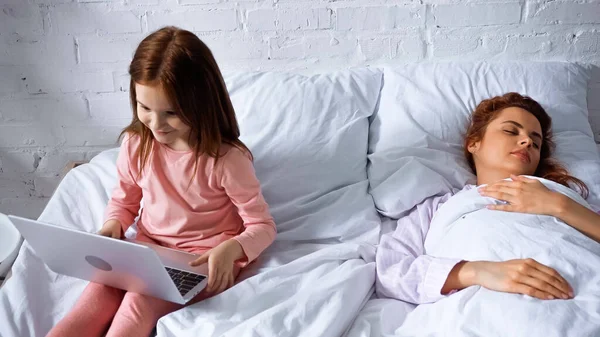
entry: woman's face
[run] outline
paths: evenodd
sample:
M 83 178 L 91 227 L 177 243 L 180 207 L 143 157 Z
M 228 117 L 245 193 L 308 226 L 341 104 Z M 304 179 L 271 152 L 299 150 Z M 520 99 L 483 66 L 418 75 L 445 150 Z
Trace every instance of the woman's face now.
M 537 118 L 526 110 L 516 107 L 511 107 L 503 110 L 498 115 L 488 126 L 481 141 L 473 143 L 468 146 L 468 151 L 472 154 L 478 176 L 483 173 L 488 175 L 492 172 L 508 177 L 512 174 L 517 175 L 534 175 L 540 160 L 540 150 L 543 142 L 541 126 Z

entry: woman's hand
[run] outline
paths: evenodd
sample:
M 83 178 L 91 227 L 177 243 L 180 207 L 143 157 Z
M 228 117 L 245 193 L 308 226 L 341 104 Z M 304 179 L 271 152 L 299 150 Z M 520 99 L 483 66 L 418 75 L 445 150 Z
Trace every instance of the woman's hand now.
M 561 193 L 551 191 L 544 186 L 540 181 L 520 176 L 511 175 L 512 181 L 502 181 L 478 189 L 481 195 L 490 197 L 508 202 L 506 205 L 487 205 L 488 209 L 505 211 L 537 214 L 554 216 L 582 233 L 595 241 L 600 242 L 600 215 Z
M 460 290 L 475 285 L 479 285 L 490 290 L 528 295 L 542 300 L 563 299 L 573 298 L 573 290 L 564 278 L 552 268 L 543 265 L 532 259 L 519 259 L 502 262 L 479 261 L 471 262 L 461 262 L 452 269 L 440 293 L 446 294 L 453 290 Z
M 474 283 L 482 286 L 488 289 L 503 292 L 525 294 L 542 300 L 563 299 L 568 299 L 573 297 L 573 290 L 565 279 L 557 272 L 553 269 L 539 263 L 532 259 L 520 259 L 501 262 L 490 262 L 484 261 L 467 263 L 464 268 L 472 268 L 472 272 L 474 277 Z
M 122 237 L 122 230 L 121 223 L 117 220 L 110 220 L 106 221 L 101 229 L 98 233 L 99 234 L 105 236 L 114 238 L 119 239 Z
M 217 294 L 233 286 L 235 280 L 234 269 L 234 262 L 246 256 L 242 248 L 238 241 L 233 239 L 228 240 L 223 242 L 216 247 L 203 254 L 197 259 L 191 262 L 190 261 L 190 266 L 196 266 L 208 263 L 209 276 L 206 291 L 210 293 Z
M 512 181 L 501 181 L 478 189 L 480 194 L 483 196 L 489 197 L 508 202 L 508 204 L 502 205 L 488 205 L 488 209 L 512 212 L 529 213 L 533 214 L 557 216 L 563 207 L 563 197 L 560 193 L 554 192 L 545 187 L 540 181 L 520 176 L 511 175 Z

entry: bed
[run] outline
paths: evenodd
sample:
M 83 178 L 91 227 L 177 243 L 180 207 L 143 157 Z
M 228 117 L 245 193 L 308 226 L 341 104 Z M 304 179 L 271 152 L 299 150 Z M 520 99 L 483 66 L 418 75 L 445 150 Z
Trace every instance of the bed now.
M 413 304 L 377 297 L 374 292 L 376 246 L 382 233 L 393 230 L 397 219 L 425 198 L 456 188 L 473 178 L 460 158 L 460 131 L 467 115 L 480 98 L 510 90 L 530 94 L 543 103 L 555 119 L 559 158 L 591 187 L 590 202 L 597 205 L 600 195 L 600 163 L 585 109 L 588 68 L 566 63 L 457 64 L 448 63 L 353 69 L 325 74 L 308 75 L 268 72 L 230 74 L 226 80 L 238 117 L 244 141 L 254 153 L 257 174 L 278 227 L 278 236 L 274 244 L 241 273 L 235 286 L 218 296 L 170 314 L 159 321 L 155 331 L 158 336 L 390 336 L 413 310 Z M 49 270 L 25 242 L 12 269 L 12 276 L 0 290 L 0 323 L 0 336 L 42 336 L 71 308 L 87 282 L 56 274 Z M 116 180 L 115 163 L 118 149 L 103 152 L 86 164 L 72 169 L 64 178 L 39 219 L 46 222 L 92 232 L 100 229 L 104 209 Z

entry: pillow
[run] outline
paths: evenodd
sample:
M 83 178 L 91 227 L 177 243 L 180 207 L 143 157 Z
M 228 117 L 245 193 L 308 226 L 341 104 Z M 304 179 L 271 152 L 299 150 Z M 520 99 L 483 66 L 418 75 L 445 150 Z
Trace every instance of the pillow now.
M 553 118 L 553 128 L 557 146 L 555 157 L 568 167 L 571 173 L 587 183 L 591 193 L 588 202 L 598 205 L 600 197 L 600 162 L 588 118 L 586 95 L 590 72 L 588 68 L 575 64 L 555 62 L 525 62 L 483 63 L 426 63 L 384 68 L 384 80 L 379 107 L 371 123 L 369 139 L 369 164 L 368 171 L 371 193 L 380 212 L 388 217 L 397 218 L 428 197 L 449 192 L 476 181 L 463 155 L 463 140 L 470 114 L 481 100 L 509 92 L 517 92 L 530 96 L 539 102 Z
M 323 243 L 358 242 L 378 243 L 380 223 L 372 198 L 368 193 L 368 181 L 366 173 L 369 121 L 377 103 L 382 75 L 380 71 L 363 68 L 327 74 L 307 76 L 297 74 L 268 72 L 233 74 L 225 78 L 241 129 L 242 140 L 253 152 L 255 169 L 278 230 L 278 240 L 318 240 Z

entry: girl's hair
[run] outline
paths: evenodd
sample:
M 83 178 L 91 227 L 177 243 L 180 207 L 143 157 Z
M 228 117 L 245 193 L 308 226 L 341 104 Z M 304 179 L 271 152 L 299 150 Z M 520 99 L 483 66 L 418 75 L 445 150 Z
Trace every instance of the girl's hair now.
M 138 119 L 135 84 L 159 86 L 163 89 L 177 116 L 187 125 L 191 127 L 188 142 L 194 149 L 197 161 L 200 154 L 206 154 L 218 160 L 220 156 L 219 150 L 222 143 L 229 144 L 251 154 L 249 150 L 239 139 L 240 133 L 234 109 L 219 68 L 209 48 L 194 33 L 174 27 L 164 27 L 146 37 L 137 48 L 129 68 L 130 79 L 130 98 L 133 111 L 133 121 L 122 131 L 120 138 L 127 134 L 135 134 L 141 136 L 141 144 L 136 153 L 140 167 L 140 172 L 142 171 L 151 151 L 154 138 L 151 131 Z
M 502 110 L 512 107 L 517 107 L 526 110 L 535 116 L 541 125 L 543 139 L 540 151 L 540 160 L 538 166 L 534 175 L 559 183 L 570 188 L 569 183 L 574 184 L 578 188 L 581 195 L 587 198 L 589 191 L 584 182 L 568 174 L 568 172 L 561 164 L 551 157 L 555 147 L 551 127 L 552 119 L 539 103 L 527 96 L 523 96 L 517 93 L 508 93 L 504 95 L 483 100 L 471 115 L 470 122 L 465 138 L 464 149 L 464 153 L 471 169 L 476 172 L 473 156 L 468 150 L 469 145 L 482 140 L 488 125 L 499 115 Z

